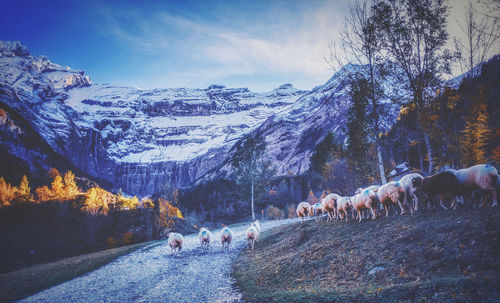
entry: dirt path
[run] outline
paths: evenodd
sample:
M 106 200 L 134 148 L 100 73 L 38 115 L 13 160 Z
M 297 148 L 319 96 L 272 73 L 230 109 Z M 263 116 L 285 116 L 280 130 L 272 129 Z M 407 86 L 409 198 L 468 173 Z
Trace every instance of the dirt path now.
M 166 241 L 146 247 L 130 254 L 119 258 L 115 261 L 99 269 L 41 292 L 19 302 L 236 302 L 240 301 L 241 295 L 233 286 L 233 281 L 230 276 L 230 264 L 239 251 L 245 248 L 246 243 L 244 232 L 248 225 L 242 225 L 232 229 L 235 235 L 230 251 L 223 252 L 218 236 L 220 230 L 212 231 L 215 239 L 212 243 L 210 252 L 206 253 L 201 249 L 196 235 L 186 236 L 183 249 L 178 257 L 172 255 Z M 293 222 L 290 220 L 262 222 L 262 230 Z

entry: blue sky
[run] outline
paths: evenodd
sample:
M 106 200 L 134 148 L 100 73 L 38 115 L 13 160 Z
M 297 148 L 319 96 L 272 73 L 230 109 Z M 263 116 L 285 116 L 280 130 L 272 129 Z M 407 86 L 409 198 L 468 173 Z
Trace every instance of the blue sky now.
M 323 58 L 329 54 L 328 43 L 336 39 L 347 9 L 345 1 L 311 0 L 255 1 L 179 1 L 47 1 L 3 1 L 0 16 L 0 40 L 19 40 L 35 55 L 46 55 L 55 63 L 86 71 L 94 83 L 109 83 L 147 88 L 164 87 L 181 87 L 204 88 L 214 83 L 235 87 L 248 87 L 255 91 L 266 91 L 288 82 L 301 89 L 309 89 L 328 80 L 333 73 Z
M 214 83 L 235 87 L 247 87 L 256 91 L 266 91 L 285 83 L 291 83 L 298 88 L 309 89 L 328 80 L 332 73 L 323 58 L 328 52 L 328 43 L 336 33 L 335 29 L 341 25 L 344 8 L 344 1 L 79 1 L 7 1 L 0 13 L 0 40 L 19 40 L 35 55 L 46 55 L 55 63 L 86 71 L 94 83 L 110 83 L 135 86 L 143 88 L 164 87 L 196 87 L 203 88 Z

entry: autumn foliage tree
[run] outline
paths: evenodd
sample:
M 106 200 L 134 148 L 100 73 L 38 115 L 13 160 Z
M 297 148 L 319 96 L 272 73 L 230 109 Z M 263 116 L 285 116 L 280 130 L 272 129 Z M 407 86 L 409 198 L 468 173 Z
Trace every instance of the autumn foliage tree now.
M 488 116 L 487 105 L 483 102 L 485 94 L 483 89 L 481 89 L 478 96 L 474 98 L 472 109 L 465 122 L 465 128 L 462 132 L 462 137 L 460 138 L 462 153 L 461 161 L 465 167 L 486 162 L 486 152 L 487 142 L 491 133 L 488 127 Z
M 26 175 L 24 175 L 19 186 L 19 188 L 16 195 L 18 199 L 25 201 L 31 200 L 32 199 L 31 188 L 30 188 L 28 179 Z
M 3 177 L 0 177 L 0 202 L 2 207 L 5 206 L 9 206 L 11 201 L 15 197 L 16 189 L 16 188 L 9 183 L 6 182 Z
M 158 214 L 157 218 L 158 222 L 158 226 L 165 228 L 170 228 L 173 226 L 175 218 L 178 218 L 183 219 L 183 216 L 179 208 L 176 207 L 171 204 L 171 202 L 162 198 L 157 199 L 158 209 Z

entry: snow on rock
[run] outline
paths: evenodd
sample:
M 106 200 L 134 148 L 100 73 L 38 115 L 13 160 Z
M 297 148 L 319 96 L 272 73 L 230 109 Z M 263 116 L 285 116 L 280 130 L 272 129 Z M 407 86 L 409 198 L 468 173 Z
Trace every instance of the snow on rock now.
M 179 188 L 189 186 L 198 181 L 230 173 L 229 158 L 234 152 L 233 145 L 249 136 L 263 136 L 268 143 L 266 154 L 275 161 L 279 174 L 302 173 L 308 169 L 310 157 L 315 147 L 330 130 L 341 139 L 345 136 L 344 126 L 350 105 L 347 95 L 348 86 L 342 71 L 335 74 L 328 82 L 309 91 L 301 91 L 288 84 L 284 84 L 269 92 L 257 93 L 245 88 L 230 88 L 214 84 L 205 89 L 173 88 L 144 90 L 139 88 L 104 84 L 93 84 L 84 72 L 57 65 L 44 56 L 31 56 L 26 48 L 18 42 L 5 42 L 0 42 L 0 100 L 23 117 L 57 153 L 65 157 L 80 169 L 91 175 L 108 181 L 125 192 L 134 195 L 150 195 L 166 184 Z M 388 105 L 381 109 L 388 121 L 394 121 L 392 115 L 398 112 Z

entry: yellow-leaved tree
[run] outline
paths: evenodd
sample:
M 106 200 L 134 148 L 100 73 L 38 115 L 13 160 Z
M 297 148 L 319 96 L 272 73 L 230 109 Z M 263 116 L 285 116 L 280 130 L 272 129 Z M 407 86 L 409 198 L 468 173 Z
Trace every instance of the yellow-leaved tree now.
M 64 187 L 63 189 L 64 193 L 64 197 L 67 199 L 73 199 L 80 191 L 76 184 L 75 177 L 75 175 L 71 172 L 73 171 L 67 171 L 64 175 L 63 179 L 64 183 Z
M 3 177 L 0 177 L 0 206 L 9 206 L 11 201 L 15 196 L 17 189 L 16 187 L 11 185 L 11 184 L 6 182 Z
M 24 175 L 20 183 L 19 188 L 17 192 L 17 198 L 21 201 L 28 201 L 32 199 L 31 188 L 30 188 L 28 179 L 26 175 Z
M 488 127 L 488 117 L 487 106 L 484 101 L 485 97 L 484 89 L 480 89 L 478 97 L 474 97 L 472 109 L 465 122 L 465 128 L 462 132 L 462 135 L 460 139 L 462 153 L 461 158 L 462 164 L 467 167 L 477 164 L 486 163 L 486 150 L 487 142 L 491 133 Z

